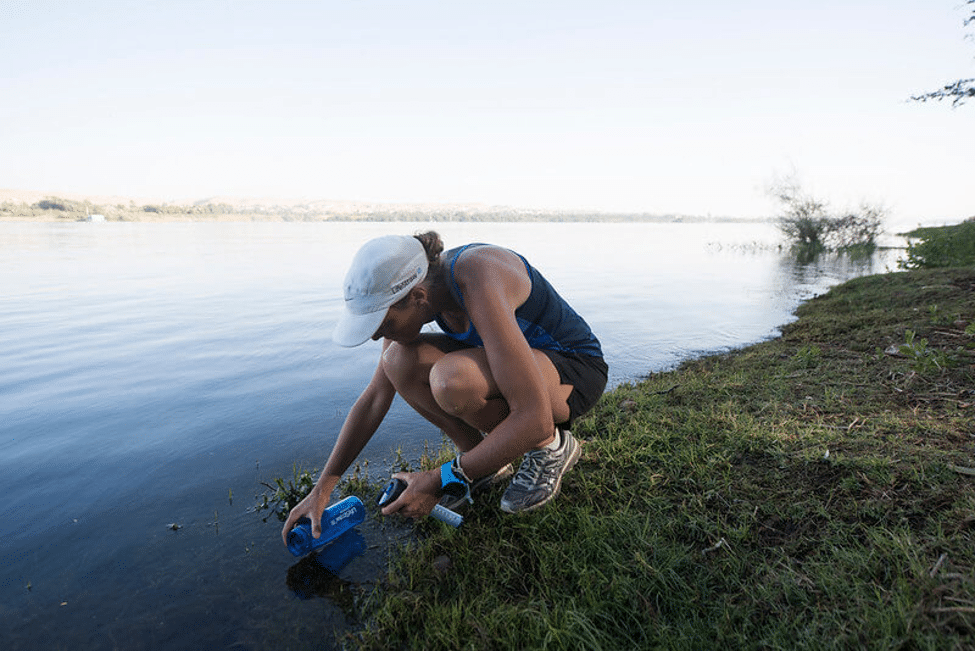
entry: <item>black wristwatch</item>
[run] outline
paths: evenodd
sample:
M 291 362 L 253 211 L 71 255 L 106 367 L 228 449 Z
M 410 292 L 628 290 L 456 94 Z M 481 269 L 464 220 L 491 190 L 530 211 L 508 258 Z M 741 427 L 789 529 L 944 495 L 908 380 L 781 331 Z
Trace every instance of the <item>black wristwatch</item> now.
M 470 486 L 463 476 L 455 467 L 458 459 L 444 463 L 440 468 L 441 474 L 441 486 L 442 494 L 453 497 L 469 497 L 470 490 Z

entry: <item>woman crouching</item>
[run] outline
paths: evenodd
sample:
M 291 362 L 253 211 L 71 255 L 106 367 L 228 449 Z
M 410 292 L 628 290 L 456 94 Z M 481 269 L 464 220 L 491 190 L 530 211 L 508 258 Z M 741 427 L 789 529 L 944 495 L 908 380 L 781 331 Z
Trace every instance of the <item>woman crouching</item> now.
M 524 456 L 501 500 L 501 510 L 514 514 L 547 505 L 558 493 L 563 475 L 579 460 L 580 446 L 567 427 L 596 403 L 608 380 L 600 343 L 586 323 L 527 260 L 511 250 L 487 244 L 471 244 L 445 251 L 438 233 L 430 232 L 415 236 L 384 236 L 367 242 L 355 256 L 344 283 L 345 311 L 332 336 L 341 346 L 355 347 L 370 339 L 383 340 L 381 357 L 372 378 L 348 414 L 316 486 L 290 513 L 283 530 L 283 538 L 302 516 L 311 519 L 314 536 L 319 536 L 319 517 L 328 504 L 334 487 L 377 430 L 397 393 L 421 415 L 448 435 L 460 452 L 454 461 L 431 471 L 394 474 L 407 482 L 407 489 L 382 512 L 418 518 L 429 514 L 438 502 L 453 509 L 489 484 L 512 474 L 510 462 Z M 421 333 L 423 325 L 435 320 L 443 334 Z

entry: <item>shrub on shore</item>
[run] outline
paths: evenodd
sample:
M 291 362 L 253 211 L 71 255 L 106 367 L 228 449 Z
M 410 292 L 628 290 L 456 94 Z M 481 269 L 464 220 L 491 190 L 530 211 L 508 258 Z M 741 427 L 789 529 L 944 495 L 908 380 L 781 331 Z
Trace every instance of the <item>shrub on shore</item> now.
M 907 249 L 907 258 L 898 262 L 901 269 L 922 269 L 929 268 L 974 266 L 975 254 L 975 234 L 974 217 L 956 226 L 938 227 L 921 227 L 904 235 L 917 241 L 910 240 Z

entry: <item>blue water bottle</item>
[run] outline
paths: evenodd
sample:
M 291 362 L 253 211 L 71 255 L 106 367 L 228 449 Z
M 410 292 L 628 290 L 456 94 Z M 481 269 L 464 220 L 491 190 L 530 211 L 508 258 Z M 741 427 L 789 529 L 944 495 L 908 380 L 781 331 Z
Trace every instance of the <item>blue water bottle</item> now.
M 325 509 L 321 518 L 321 536 L 317 539 L 313 537 L 311 525 L 311 521 L 307 518 L 299 519 L 296 525 L 287 536 L 287 547 L 294 556 L 301 556 L 326 546 L 356 525 L 363 522 L 365 515 L 365 508 L 361 500 L 355 496 L 351 496 L 330 506 Z

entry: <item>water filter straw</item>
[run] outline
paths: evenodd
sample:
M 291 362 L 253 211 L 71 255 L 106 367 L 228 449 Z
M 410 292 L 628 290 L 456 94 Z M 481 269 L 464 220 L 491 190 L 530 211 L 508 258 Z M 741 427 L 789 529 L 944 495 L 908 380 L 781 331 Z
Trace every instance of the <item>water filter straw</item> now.
M 463 517 L 459 514 L 440 505 L 435 505 L 435 506 L 430 515 L 434 518 L 455 528 L 459 527 L 463 521 Z
M 397 499 L 406 487 L 406 482 L 397 478 L 393 478 L 384 491 L 378 498 L 378 506 L 383 507 Z M 430 514 L 434 518 L 456 528 L 460 526 L 463 521 L 463 517 L 459 514 L 440 505 L 436 505 Z
M 365 515 L 365 507 L 359 498 L 351 496 L 330 506 L 325 509 L 321 518 L 321 536 L 317 539 L 313 537 L 310 519 L 304 518 L 300 519 L 297 524 L 288 535 L 286 540 L 289 551 L 296 556 L 301 556 L 326 546 L 356 525 L 363 522 Z

